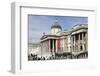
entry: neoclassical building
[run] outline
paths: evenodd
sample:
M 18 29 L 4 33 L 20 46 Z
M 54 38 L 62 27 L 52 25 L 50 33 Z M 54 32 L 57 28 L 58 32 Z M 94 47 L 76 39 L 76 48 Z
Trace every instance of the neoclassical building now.
M 65 31 L 62 31 L 62 28 L 58 22 L 55 22 L 51 27 L 51 34 L 45 35 L 44 34 L 41 38 L 40 46 L 41 44 L 41 53 L 42 51 L 41 55 L 45 57 L 52 56 L 60 55 L 61 53 L 63 56 L 64 52 L 66 55 L 69 54 L 75 57 L 80 58 L 84 58 L 85 56 L 85 59 L 88 55 L 88 51 L 87 53 L 88 49 L 88 25 L 86 24 L 78 24 L 74 26 L 70 29 Z
M 63 55 L 63 59 L 65 57 L 73 58 L 71 59 L 76 58 L 87 58 L 88 56 L 88 25 L 86 24 L 78 24 L 74 25 L 71 29 L 63 31 L 62 32 L 62 28 L 61 26 L 58 22 L 54 22 L 54 23 L 51 27 L 51 33 L 49 34 L 43 34 L 43 35 L 40 39 L 40 43 L 36 44 L 29 44 L 29 55 L 31 54 L 35 54 L 42 58 L 45 57 L 47 59 L 51 57 L 57 58 L 55 57 L 61 58 Z

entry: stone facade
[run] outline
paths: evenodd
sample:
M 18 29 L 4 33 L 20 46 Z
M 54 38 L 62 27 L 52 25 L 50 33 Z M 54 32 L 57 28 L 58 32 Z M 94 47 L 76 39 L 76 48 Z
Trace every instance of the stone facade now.
M 54 31 L 54 35 L 52 31 L 51 33 L 53 34 L 49 35 L 43 35 L 41 39 L 41 42 L 40 42 L 42 46 L 42 49 L 40 50 L 45 50 L 41 52 L 43 52 L 42 55 L 42 57 L 45 52 L 45 55 L 50 56 L 54 55 L 52 56 L 55 56 L 56 52 L 58 54 L 68 53 L 71 53 L 74 57 L 77 56 L 78 58 L 78 55 L 82 54 L 81 57 L 83 54 L 83 56 L 88 57 L 84 55 L 86 55 L 87 55 L 88 47 L 88 28 L 87 24 L 78 24 L 74 26 L 68 31 L 64 31 L 62 32 L 61 30 L 59 31 L 56 31 L 56 35 Z M 50 29 L 53 30 L 53 29 L 54 28 Z M 56 29 L 57 30 L 57 26 Z M 46 53 L 45 51 L 46 49 Z
M 41 58 L 49 59 L 50 57 L 57 58 L 61 58 L 63 55 L 63 59 L 64 57 L 73 59 L 71 58 L 78 58 L 76 59 L 81 58 L 87 58 L 88 56 L 88 25 L 86 24 L 78 24 L 72 27 L 71 29 L 63 31 L 62 30 L 61 25 L 60 27 L 59 23 L 55 22 L 57 23 L 54 23 L 51 27 L 51 34 L 45 35 L 45 34 L 41 37 L 40 41 L 41 40 L 38 47 L 39 49 L 39 53 L 36 54 L 42 57 Z

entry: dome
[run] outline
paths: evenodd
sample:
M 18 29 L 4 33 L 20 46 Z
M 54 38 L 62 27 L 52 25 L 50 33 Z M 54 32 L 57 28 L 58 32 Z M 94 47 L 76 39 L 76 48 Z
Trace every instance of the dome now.
M 56 22 L 51 26 L 51 30 L 53 28 L 58 28 L 62 29 L 62 27 L 58 24 L 60 23 Z

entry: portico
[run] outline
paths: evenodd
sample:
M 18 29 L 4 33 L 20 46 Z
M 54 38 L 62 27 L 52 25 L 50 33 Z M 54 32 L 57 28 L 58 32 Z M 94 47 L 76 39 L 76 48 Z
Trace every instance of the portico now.
M 74 31 L 71 36 L 72 38 L 72 44 L 73 42 L 72 47 L 72 53 L 77 54 L 81 52 L 87 51 L 87 46 L 86 48 L 87 44 L 87 38 L 86 40 L 87 36 L 87 29 L 82 30 L 84 29 L 79 29 L 81 30 Z M 78 31 L 79 31 L 79 32 L 78 33 Z
M 54 54 L 60 51 L 60 41 L 59 36 L 50 36 L 50 35 L 46 38 L 41 40 L 41 43 L 42 47 L 41 45 L 42 49 L 42 55 L 43 53 L 43 52 L 47 54 L 50 54 L 52 56 L 56 55 Z M 45 50 L 45 51 L 44 52 L 44 50 Z

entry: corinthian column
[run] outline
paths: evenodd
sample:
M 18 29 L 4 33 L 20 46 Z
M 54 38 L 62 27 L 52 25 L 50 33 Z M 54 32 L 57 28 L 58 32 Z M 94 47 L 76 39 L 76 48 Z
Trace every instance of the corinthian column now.
M 74 46 L 75 44 L 75 34 L 74 36 Z
M 79 36 L 78 45 L 78 51 L 80 51 L 80 34 L 79 32 Z
M 54 39 L 52 39 L 52 45 L 53 47 L 52 50 L 54 56 Z
M 56 38 L 56 53 L 58 51 L 57 40 Z
M 82 48 L 83 52 L 85 50 L 84 43 L 84 35 L 83 37 L 84 33 L 82 31 L 82 44 L 83 50 Z
M 50 38 L 48 41 L 48 50 L 50 54 Z

